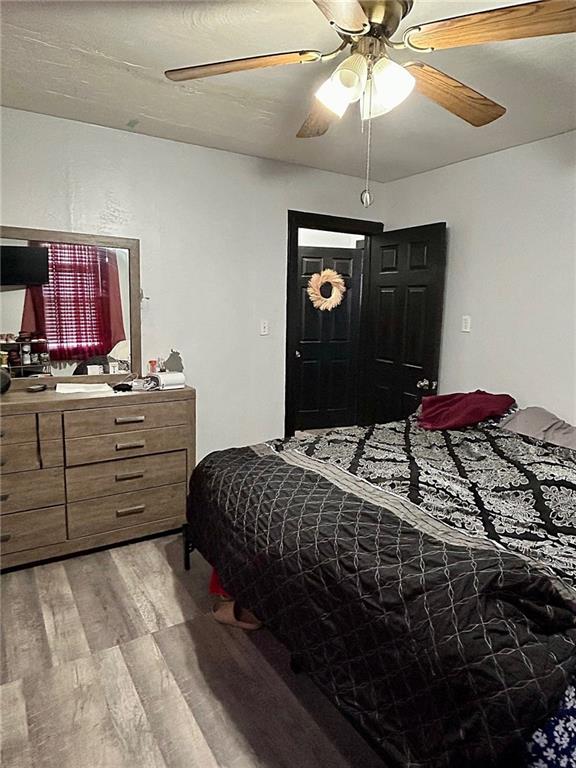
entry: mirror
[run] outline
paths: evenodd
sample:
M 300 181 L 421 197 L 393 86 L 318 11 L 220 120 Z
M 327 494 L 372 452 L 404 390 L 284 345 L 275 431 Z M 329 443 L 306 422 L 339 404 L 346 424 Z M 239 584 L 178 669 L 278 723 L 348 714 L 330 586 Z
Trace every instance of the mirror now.
M 0 229 L 0 344 L 1 364 L 8 368 L 13 379 L 27 379 L 46 376 L 60 379 L 81 375 L 115 375 L 140 374 L 140 316 L 139 241 L 130 239 L 6 227 Z

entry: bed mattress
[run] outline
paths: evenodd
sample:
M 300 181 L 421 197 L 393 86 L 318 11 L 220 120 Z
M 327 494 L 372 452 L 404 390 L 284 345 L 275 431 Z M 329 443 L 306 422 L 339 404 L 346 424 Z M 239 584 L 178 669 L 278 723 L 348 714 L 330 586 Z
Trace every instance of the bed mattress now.
M 571 680 L 576 671 L 576 620 L 574 510 L 576 471 L 574 454 L 518 438 L 494 427 L 422 434 L 413 420 L 388 425 L 335 430 L 324 435 L 214 453 L 201 462 L 191 480 L 188 518 L 195 544 L 217 570 L 226 589 L 244 605 L 251 608 L 287 646 L 298 663 L 377 748 L 387 765 L 415 768 L 525 766 L 539 744 L 530 741 L 537 728 L 541 743 L 552 737 L 543 730 L 560 705 L 571 708 Z M 564 734 L 568 720 L 553 724 Z

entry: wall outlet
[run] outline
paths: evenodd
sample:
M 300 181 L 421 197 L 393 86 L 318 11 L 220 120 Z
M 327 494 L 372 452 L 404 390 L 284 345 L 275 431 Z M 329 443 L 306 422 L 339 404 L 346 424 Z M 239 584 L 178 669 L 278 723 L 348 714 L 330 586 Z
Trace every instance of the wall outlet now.
M 263 336 L 269 335 L 269 321 L 264 319 L 260 321 L 260 335 Z
M 471 331 L 471 316 L 467 315 L 463 315 L 462 317 L 461 328 L 461 332 L 468 333 L 472 332 Z

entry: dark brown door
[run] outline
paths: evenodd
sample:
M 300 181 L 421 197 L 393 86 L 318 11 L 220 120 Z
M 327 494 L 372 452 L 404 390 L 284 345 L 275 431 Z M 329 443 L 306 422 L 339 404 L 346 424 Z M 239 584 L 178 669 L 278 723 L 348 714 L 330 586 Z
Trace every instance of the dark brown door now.
M 299 246 L 298 251 L 298 292 L 293 320 L 295 332 L 292 345 L 293 359 L 287 363 L 292 366 L 292 428 L 297 430 L 357 424 L 357 386 L 358 374 L 361 289 L 364 248 L 355 249 Z M 320 311 L 314 307 L 307 294 L 307 288 L 310 277 L 324 269 L 333 269 L 343 277 L 347 289 L 341 304 L 331 311 Z
M 434 393 L 437 385 L 443 306 L 446 250 L 446 223 L 439 223 L 386 233 L 370 237 L 370 257 L 367 266 L 367 289 L 366 302 L 363 312 L 363 367 L 359 417 L 362 424 L 383 423 L 406 417 L 415 411 L 423 395 Z

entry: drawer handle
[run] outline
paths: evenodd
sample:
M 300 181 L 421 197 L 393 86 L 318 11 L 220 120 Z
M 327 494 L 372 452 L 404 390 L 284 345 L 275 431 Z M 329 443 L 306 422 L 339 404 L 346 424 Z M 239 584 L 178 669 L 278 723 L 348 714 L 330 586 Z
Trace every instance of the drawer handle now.
M 130 480 L 143 478 L 145 473 L 143 472 L 127 472 L 129 473 L 115 474 L 115 481 L 126 481 Z
M 116 445 L 116 450 L 118 451 L 132 449 L 145 448 L 145 441 L 139 441 L 141 442 L 118 443 Z
M 4 458 L 0 460 L 0 467 L 5 466 L 7 462 L 7 459 Z
M 11 535 L 9 534 L 2 534 L 4 535 L 0 535 L 0 542 L 3 543 L 7 542 L 11 539 Z
M 0 501 L 3 501 L 1 502 L 8 500 L 8 499 L 10 495 L 11 494 L 8 493 L 0 495 Z
M 115 424 L 119 425 L 126 424 L 137 423 L 141 423 L 145 421 L 145 415 L 139 415 L 141 416 L 125 417 L 115 417 Z
M 143 504 L 137 506 L 116 510 L 116 518 L 124 517 L 136 514 L 142 514 L 145 510 L 145 505 Z
M 3 438 L 6 434 L 5 430 L 1 430 L 0 433 L 0 438 Z

